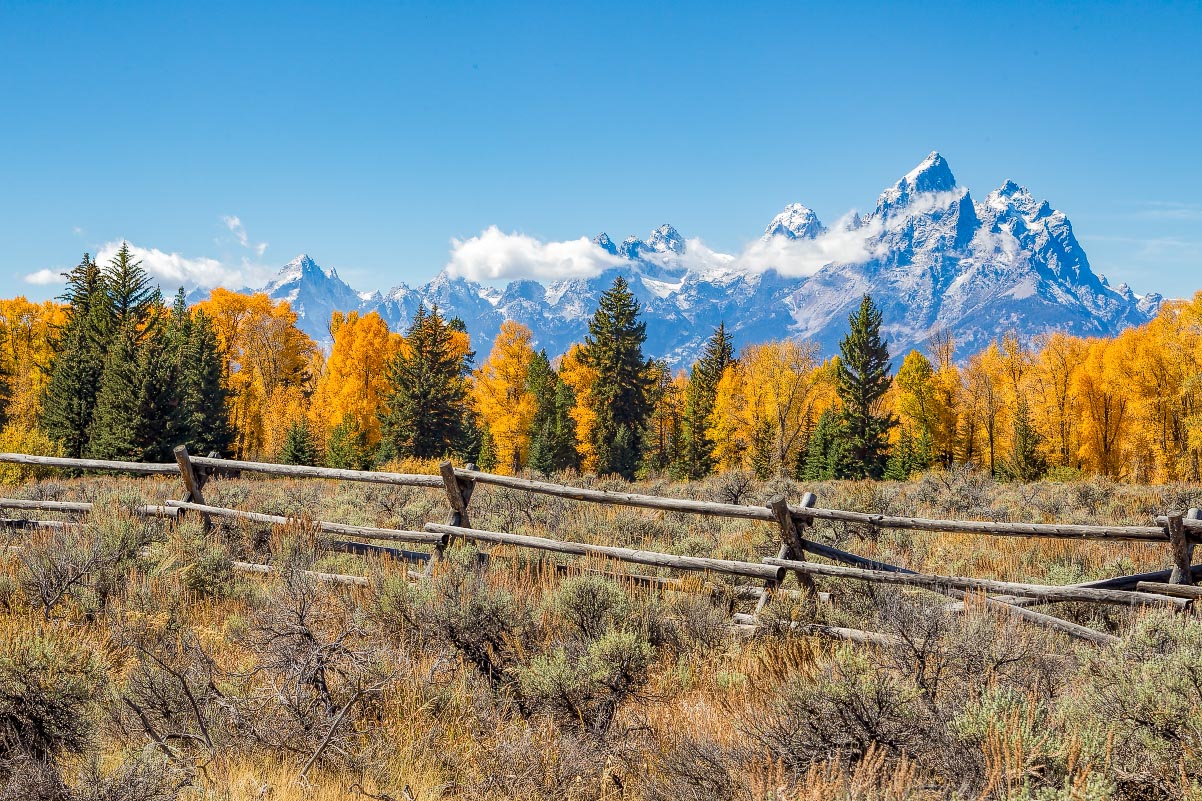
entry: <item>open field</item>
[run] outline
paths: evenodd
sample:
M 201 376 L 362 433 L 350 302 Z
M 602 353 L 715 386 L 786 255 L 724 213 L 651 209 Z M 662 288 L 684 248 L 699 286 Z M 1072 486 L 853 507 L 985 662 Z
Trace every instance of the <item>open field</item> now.
M 1193 613 L 1097 604 L 1051 604 L 1040 609 L 1122 639 L 1114 646 L 1083 643 L 992 611 L 975 595 L 961 604 L 926 590 L 815 576 L 818 594 L 781 592 L 764 607 L 755 631 L 730 625 L 756 608 L 753 579 L 692 572 L 669 588 L 629 576 L 682 577 L 649 567 L 495 546 L 484 564 L 470 545 L 454 546 L 423 581 L 424 565 L 338 552 L 303 519 L 412 531 L 447 520 L 447 494 L 441 489 L 256 477 L 212 478 L 204 487 L 206 503 L 295 518 L 275 525 L 214 518 L 208 533 L 195 512 L 174 520 L 138 516 L 132 509 L 180 497 L 179 476 L 47 478 L 4 490 L 5 497 L 96 503 L 87 517 L 8 510 L 7 515 L 80 520 L 82 527 L 10 529 L 0 577 L 0 711 L 6 798 L 514 798 L 635 799 L 1202 798 L 1202 630 Z M 1000 484 L 966 470 L 903 483 L 758 481 L 738 472 L 691 484 L 560 478 L 581 486 L 748 505 L 815 492 L 822 507 L 880 514 L 1039 523 L 1154 525 L 1156 516 L 1202 506 L 1202 487 L 1141 487 L 1108 482 Z M 919 572 L 1062 585 L 1170 567 L 1165 543 L 1039 539 L 891 530 L 818 519 L 805 537 Z M 478 484 L 469 503 L 473 528 L 680 555 L 756 562 L 778 554 L 779 532 L 773 523 L 592 504 Z M 854 644 L 808 634 L 798 623 L 890 635 L 889 646 Z M 271 564 L 277 575 L 240 573 L 238 563 Z M 315 573 L 362 576 L 357 584 L 319 581 Z

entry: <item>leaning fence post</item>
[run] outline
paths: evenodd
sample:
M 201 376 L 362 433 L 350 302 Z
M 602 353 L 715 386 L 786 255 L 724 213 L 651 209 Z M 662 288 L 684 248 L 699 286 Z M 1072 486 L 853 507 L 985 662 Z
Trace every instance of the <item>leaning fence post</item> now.
M 174 448 L 174 453 L 186 491 L 184 500 L 198 504 L 205 505 L 200 480 L 185 445 L 179 445 Z M 208 514 L 202 513 L 202 518 L 205 531 L 207 532 L 211 526 L 211 521 Z
M 476 483 L 473 479 L 462 479 L 457 476 L 450 461 L 445 460 L 440 463 L 439 468 L 451 509 L 446 525 L 465 528 L 471 527 L 467 508 Z M 448 538 L 446 546 L 436 548 L 433 558 L 427 563 L 427 574 L 432 573 L 434 562 L 441 559 L 443 550 L 452 543 L 453 538 Z M 466 469 L 474 469 L 475 465 L 469 464 Z
M 804 561 L 805 555 L 802 539 L 798 530 L 797 522 L 790 511 L 784 495 L 777 495 L 767 503 L 778 524 L 781 543 L 777 558 Z M 780 582 L 769 579 L 765 581 L 764 587 L 754 613 L 759 614 L 767 604 L 778 587 Z M 816 593 L 816 585 L 810 575 L 796 571 L 800 586 L 812 593 Z M 803 495 L 801 506 L 808 508 L 816 504 L 816 496 L 812 493 L 808 492 Z
M 1169 583 L 1190 585 L 1194 583 L 1192 577 L 1192 561 L 1194 545 L 1184 524 L 1184 519 L 1197 520 L 1202 514 L 1199 509 L 1190 508 L 1184 517 L 1177 515 L 1169 515 L 1168 520 L 1169 539 L 1173 562 Z

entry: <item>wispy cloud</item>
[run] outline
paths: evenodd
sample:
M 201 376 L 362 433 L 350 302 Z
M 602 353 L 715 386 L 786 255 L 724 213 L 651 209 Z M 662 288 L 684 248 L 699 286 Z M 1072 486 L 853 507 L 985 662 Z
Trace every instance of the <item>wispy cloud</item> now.
M 711 249 L 698 239 L 688 239 L 684 253 L 646 254 L 647 259 L 700 272 L 725 271 L 761 273 L 771 269 L 791 277 L 807 277 L 832 264 L 865 262 L 882 254 L 881 234 L 907 225 L 911 219 L 961 200 L 965 189 L 918 194 L 883 218 L 878 217 L 854 226 L 851 211 L 815 239 L 792 239 L 782 236 L 752 241 L 737 253 L 724 253 Z M 524 234 L 505 233 L 492 225 L 479 235 L 465 240 L 454 239 L 446 269 L 450 274 L 476 280 L 505 280 L 520 279 L 551 280 L 594 277 L 610 267 L 629 263 L 625 258 L 612 255 L 585 238 L 565 241 L 543 241 Z
M 244 258 L 237 264 L 230 264 L 211 257 L 189 257 L 176 252 L 168 252 L 155 248 L 128 243 L 133 256 L 142 263 L 143 268 L 166 288 L 181 286 L 190 289 L 199 287 L 210 288 L 221 286 L 237 288 L 262 285 L 272 273 L 273 269 Z M 96 261 L 102 264 L 111 260 L 121 246 L 122 241 L 111 241 L 103 245 L 96 254 Z
M 237 215 L 222 217 L 222 221 L 234 236 L 242 247 L 253 251 L 260 259 L 264 254 L 268 246 L 268 242 L 251 243 L 250 239 L 246 230 L 245 226 Z
M 495 226 L 491 226 L 478 235 L 465 240 L 453 239 L 450 257 L 445 269 L 449 274 L 475 280 L 521 279 L 554 280 L 591 277 L 612 266 L 622 264 L 625 260 L 604 250 L 585 237 L 576 240 L 543 242 L 525 234 L 505 233 Z
M 49 285 L 63 283 L 65 280 L 60 271 L 49 269 L 42 269 L 24 276 L 23 280 L 27 283 L 35 285 Z

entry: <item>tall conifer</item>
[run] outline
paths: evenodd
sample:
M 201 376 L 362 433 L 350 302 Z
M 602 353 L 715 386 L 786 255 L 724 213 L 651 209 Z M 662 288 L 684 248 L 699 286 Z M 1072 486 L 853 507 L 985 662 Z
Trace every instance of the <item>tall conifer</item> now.
M 428 311 L 421 305 L 405 336 L 406 345 L 388 368 L 390 388 L 384 411 L 381 415 L 381 458 L 406 457 L 431 458 L 474 449 L 469 441 L 474 433 L 467 402 L 467 383 L 468 359 L 455 349 L 452 339 L 456 321 L 445 322 L 436 308 Z
M 593 443 L 597 456 L 598 470 L 601 474 L 616 473 L 629 480 L 633 479 L 641 459 L 642 439 L 647 417 L 650 411 L 651 363 L 643 358 L 642 346 L 646 338 L 645 323 L 639 320 L 640 307 L 624 278 L 618 276 L 609 290 L 602 294 L 599 305 L 590 323 L 583 350 L 585 359 L 598 373 L 597 388 L 592 399 L 598 422 L 593 431 Z
M 884 472 L 888 449 L 888 432 L 896 423 L 896 418 L 882 409 L 883 399 L 891 384 L 890 359 L 887 347 L 880 334 L 882 316 L 868 295 L 864 295 L 858 310 L 849 316 L 849 331 L 841 341 L 837 373 L 837 392 L 842 403 L 841 428 L 847 443 L 847 478 L 881 478 Z
M 692 368 L 686 394 L 683 424 L 680 472 L 687 478 L 695 480 L 708 475 L 714 468 L 713 443 L 708 434 L 709 419 L 714 407 L 718 383 L 727 367 L 734 362 L 733 345 L 722 321 L 707 342 L 701 358 Z

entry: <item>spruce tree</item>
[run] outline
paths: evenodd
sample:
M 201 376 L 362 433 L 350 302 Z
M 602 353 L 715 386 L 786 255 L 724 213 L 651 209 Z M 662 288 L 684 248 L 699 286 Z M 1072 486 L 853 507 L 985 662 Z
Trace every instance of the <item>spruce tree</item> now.
M 646 338 L 645 323 L 639 320 L 640 307 L 623 277 L 618 276 L 609 290 L 602 294 L 598 308 L 589 323 L 589 332 L 583 348 L 584 358 L 597 372 L 596 390 L 593 394 L 593 410 L 598 418 L 592 434 L 600 474 L 616 473 L 629 480 L 633 479 L 641 460 L 642 438 L 650 409 L 651 363 L 643 359 L 642 346 Z
M 709 419 L 713 410 L 718 384 L 727 367 L 734 362 L 733 345 L 722 322 L 708 341 L 699 361 L 693 366 L 686 392 L 682 437 L 680 472 L 684 477 L 694 480 L 707 476 L 713 469 L 713 443 L 708 435 Z
M 66 275 L 67 281 L 65 292 L 60 298 L 67 304 L 67 319 L 58 336 L 56 351 L 43 401 L 42 424 L 48 435 L 62 446 L 64 455 L 74 458 L 81 458 L 87 450 L 88 439 L 107 348 L 107 338 L 111 325 L 110 309 L 100 270 L 88 254 L 84 254 L 81 263 Z
M 891 384 L 889 352 L 880 334 L 882 316 L 868 295 L 864 295 L 857 311 L 849 316 L 849 330 L 840 343 L 840 357 L 837 367 L 837 392 L 842 404 L 842 430 L 847 439 L 847 474 L 848 478 L 882 478 L 888 451 L 888 432 L 896 423 L 896 418 L 881 409 L 883 399 Z
M 286 434 L 284 443 L 279 456 L 279 461 L 284 464 L 315 466 L 319 460 L 315 443 L 306 419 L 302 417 L 291 425 Z
M 127 243 L 123 242 L 120 249 L 102 270 L 103 282 L 110 306 L 113 332 L 132 322 L 139 337 L 147 330 L 147 324 L 151 317 L 158 312 L 162 304 L 160 292 L 141 265 L 141 261 L 135 261 Z
M 456 350 L 452 341 L 452 333 L 462 327 L 462 321 L 444 322 L 436 307 L 428 311 L 420 304 L 414 321 L 405 334 L 406 346 L 395 358 L 389 368 L 390 387 L 384 410 L 380 415 L 382 436 L 381 457 L 385 459 L 397 457 L 438 458 L 453 452 L 467 453 L 472 450 L 473 427 L 469 415 L 466 378 L 469 359 Z
M 1026 482 L 1038 481 L 1046 474 L 1048 467 L 1047 458 L 1041 453 L 1042 438 L 1031 419 L 1030 411 L 1025 399 L 1020 398 L 1015 411 L 1013 426 L 1012 453 L 1003 468 L 1004 473 L 1011 479 Z
M 807 481 L 823 481 L 839 478 L 846 473 L 846 442 L 843 432 L 839 414 L 833 409 L 827 409 L 819 418 L 815 428 L 809 439 L 808 446 L 798 470 L 798 478 Z
M 140 406 L 142 382 L 139 366 L 138 330 L 128 323 L 115 332 L 111 340 L 96 398 L 96 406 L 88 432 L 86 454 L 93 458 L 137 461 L 141 458 L 140 435 L 141 421 L 137 413 Z
M 226 453 L 231 450 L 234 438 L 234 432 L 229 420 L 228 391 L 223 381 L 223 362 L 215 330 L 209 317 L 199 310 L 189 322 L 179 361 L 180 428 L 182 440 L 192 452 L 207 454 L 211 452 Z
M 373 459 L 368 447 L 366 433 L 352 415 L 346 415 L 331 431 L 326 445 L 325 466 L 338 469 L 367 470 L 373 466 Z
M 559 471 L 580 469 L 580 461 L 576 445 L 575 423 L 570 413 L 575 404 L 575 397 L 572 389 L 560 380 L 543 349 L 534 355 L 528 370 L 527 384 L 535 399 L 536 409 L 531 424 L 531 440 L 528 467 L 532 470 L 548 475 Z

